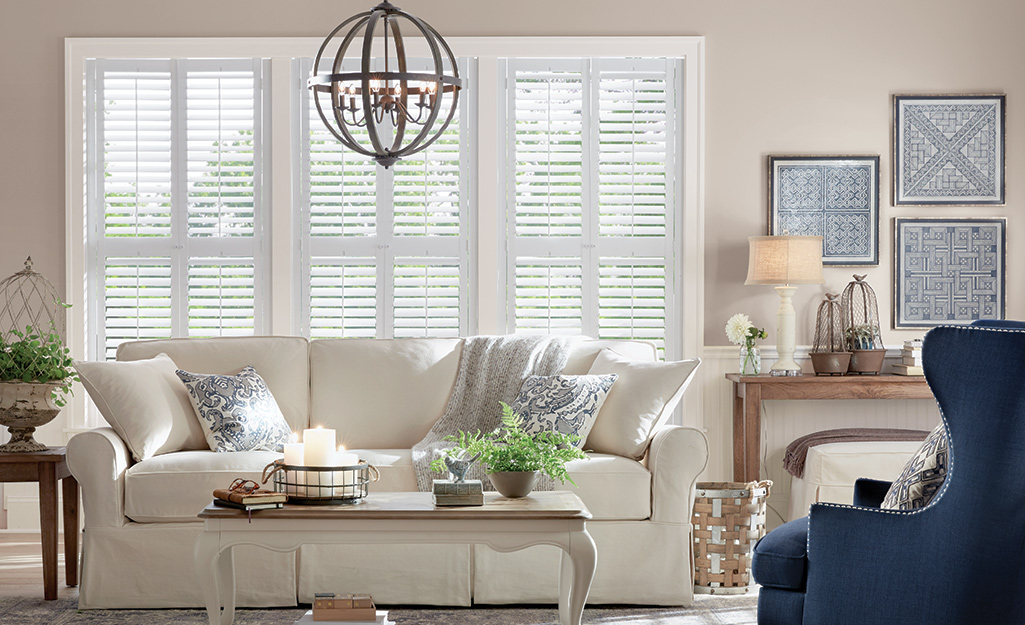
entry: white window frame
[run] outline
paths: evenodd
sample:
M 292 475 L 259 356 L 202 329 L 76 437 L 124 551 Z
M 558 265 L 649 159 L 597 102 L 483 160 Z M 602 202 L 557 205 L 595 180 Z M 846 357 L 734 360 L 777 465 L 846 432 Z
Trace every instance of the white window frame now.
M 471 326 L 483 335 L 505 332 L 504 287 L 500 282 L 506 255 L 505 244 L 504 191 L 499 174 L 503 160 L 499 152 L 505 127 L 499 118 L 504 90 L 497 67 L 504 57 L 671 57 L 683 60 L 679 88 L 683 96 L 677 149 L 682 165 L 675 205 L 677 212 L 675 243 L 678 255 L 674 309 L 680 338 L 679 352 L 689 357 L 701 355 L 703 341 L 704 263 L 704 37 L 451 37 L 446 39 L 456 56 L 476 58 L 476 102 L 466 121 L 468 128 L 486 129 L 476 133 L 475 189 L 471 189 L 472 215 L 469 261 L 472 297 Z M 270 72 L 264 77 L 269 111 L 265 111 L 266 139 L 276 148 L 265 160 L 265 192 L 269 201 L 266 244 L 269 248 L 265 330 L 272 334 L 296 334 L 301 308 L 297 295 L 301 263 L 297 188 L 293 168 L 294 135 L 298 132 L 298 103 L 290 87 L 305 80 L 291 71 L 293 58 L 312 56 L 322 42 L 322 38 L 66 38 L 65 43 L 66 300 L 73 305 L 68 316 L 67 340 L 73 357 L 85 358 L 87 337 L 86 318 L 90 301 L 86 289 L 89 261 L 85 232 L 85 59 L 91 58 L 269 58 Z M 84 392 L 79 391 L 66 412 L 67 432 L 79 431 L 100 423 L 87 415 Z M 700 424 L 701 393 L 687 393 L 685 411 Z M 420 53 L 413 40 L 407 44 L 410 54 Z

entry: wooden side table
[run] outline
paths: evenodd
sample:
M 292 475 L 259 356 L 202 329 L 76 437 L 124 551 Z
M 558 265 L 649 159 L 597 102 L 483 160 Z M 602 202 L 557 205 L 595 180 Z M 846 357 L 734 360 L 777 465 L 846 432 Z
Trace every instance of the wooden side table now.
M 869 375 L 823 376 L 810 375 L 773 377 L 769 375 L 742 376 L 738 372 L 725 375 L 734 385 L 733 416 L 733 441 L 734 481 L 745 482 L 758 481 L 761 446 L 761 400 L 864 399 L 929 399 L 934 398 L 924 376 L 902 376 L 890 374 Z
M 62 481 L 66 585 L 78 586 L 78 512 L 79 492 L 78 483 L 71 474 L 67 464 L 65 447 L 53 447 L 41 452 L 25 453 L 0 453 L 0 482 L 39 482 L 41 539 L 42 545 L 44 593 L 44 600 L 57 600 L 57 480 Z

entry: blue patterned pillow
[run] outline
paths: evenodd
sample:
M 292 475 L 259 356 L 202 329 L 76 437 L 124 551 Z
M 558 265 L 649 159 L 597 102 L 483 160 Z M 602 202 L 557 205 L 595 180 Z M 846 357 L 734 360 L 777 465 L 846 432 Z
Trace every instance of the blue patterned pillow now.
M 884 509 L 911 510 L 926 507 L 939 491 L 946 477 L 949 459 L 947 435 L 942 421 L 927 437 L 915 455 L 908 461 L 899 477 L 893 481 L 880 507 Z
M 206 438 L 209 448 L 218 452 L 261 450 L 275 450 L 290 439 L 291 431 L 265 381 L 260 377 L 252 366 L 246 366 L 237 376 L 194 374 L 177 369 L 176 374 L 186 386 L 193 406 L 206 433 Z
M 613 384 L 618 378 L 617 374 L 601 375 L 576 375 L 530 376 L 525 380 L 517 397 L 510 406 L 524 419 L 524 429 L 527 433 L 535 434 L 547 431 L 557 431 L 565 434 L 581 436 L 576 447 L 582 447 Z

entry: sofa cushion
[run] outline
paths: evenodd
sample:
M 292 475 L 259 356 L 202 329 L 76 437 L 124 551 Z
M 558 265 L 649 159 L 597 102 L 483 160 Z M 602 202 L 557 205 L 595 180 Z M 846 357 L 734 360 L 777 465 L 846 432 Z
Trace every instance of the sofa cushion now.
M 652 362 L 657 360 L 657 349 L 654 343 L 641 340 L 615 340 L 582 338 L 571 342 L 566 364 L 560 373 L 564 375 L 577 375 L 588 374 L 598 355 L 603 349 L 612 348 L 617 353 L 624 357 L 635 361 Z
M 137 462 L 155 455 L 184 450 L 205 449 L 206 445 L 204 433 L 190 402 L 186 388 L 175 375 L 175 363 L 165 354 L 161 353 L 149 359 L 132 362 L 97 362 L 75 361 L 74 365 L 84 386 L 103 417 L 127 445 Z
M 125 472 L 125 515 L 137 522 L 168 522 L 197 521 L 197 514 L 213 500 L 213 489 L 226 488 L 237 478 L 250 479 L 259 482 L 265 466 L 282 455 L 269 451 L 253 451 L 222 453 L 206 451 L 185 451 L 156 456 L 133 465 Z
M 643 457 L 652 434 L 657 427 L 668 420 L 700 364 L 700 360 L 693 359 L 676 362 L 639 362 L 624 356 L 610 348 L 600 351 L 590 369 L 589 374 L 617 374 L 619 378 L 611 389 L 586 442 L 586 449 L 638 459 Z
M 771 531 L 755 545 L 752 563 L 752 572 L 756 583 L 766 587 L 793 590 L 803 590 L 806 582 L 807 568 L 807 550 L 808 516 L 784 524 Z
M 128 342 L 120 344 L 117 351 L 117 361 L 131 361 L 150 358 L 162 352 L 167 354 L 180 369 L 200 373 L 230 375 L 237 374 L 244 366 L 253 366 L 265 381 L 290 427 L 296 432 L 308 427 L 309 413 L 309 359 L 308 342 L 304 337 L 222 337 L 205 339 L 191 338 Z
M 247 366 L 236 375 L 206 375 L 190 373 L 179 369 L 176 373 L 188 390 L 190 399 L 205 433 L 209 448 L 218 452 L 229 452 L 259 450 L 277 450 L 290 439 L 291 431 L 267 385 L 253 367 Z
M 422 439 L 444 411 L 455 380 L 462 349 L 462 339 L 324 339 L 312 341 L 310 355 L 311 387 L 311 427 L 322 426 L 337 429 L 339 443 L 349 449 L 377 449 L 410 448 Z
M 900 474 L 892 483 L 880 507 L 884 509 L 911 510 L 927 506 L 939 491 L 945 481 L 949 462 L 948 441 L 945 425 L 941 422 L 927 437 L 913 457 L 909 460 Z
M 262 469 L 282 454 L 263 451 L 220 453 L 209 451 L 190 451 L 157 456 L 136 464 L 127 470 L 125 480 L 126 516 L 138 522 L 167 522 L 196 521 L 198 512 L 211 502 L 214 488 L 225 488 L 237 477 L 260 481 Z M 602 454 L 588 454 L 590 460 L 573 460 L 566 466 L 577 487 L 569 483 L 559 488 L 577 492 L 596 520 L 642 520 L 650 517 L 651 475 L 641 463 L 620 457 Z M 409 449 L 383 449 L 379 450 L 350 450 L 379 469 L 380 481 L 370 484 L 370 492 L 416 491 L 416 480 Z
M 511 406 L 513 411 L 524 419 L 523 430 L 530 435 L 553 431 L 580 438 L 573 446 L 582 447 L 609 392 L 618 376 L 613 374 L 602 376 L 580 375 L 528 376 Z

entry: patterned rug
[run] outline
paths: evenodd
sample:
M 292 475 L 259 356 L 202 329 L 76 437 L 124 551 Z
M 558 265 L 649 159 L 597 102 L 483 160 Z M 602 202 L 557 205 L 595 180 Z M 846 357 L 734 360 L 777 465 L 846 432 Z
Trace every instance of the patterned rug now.
M 0 599 L 0 625 L 207 625 L 206 613 L 202 610 L 98 610 L 78 611 L 76 598 L 53 601 L 6 597 Z M 597 607 L 585 609 L 583 623 L 593 625 L 751 625 L 756 623 L 757 594 L 733 596 L 698 596 L 691 608 Z M 474 608 L 398 608 L 389 608 L 389 619 L 397 625 L 558 625 L 557 611 L 553 608 L 496 607 Z M 235 625 L 293 625 L 307 610 L 297 608 L 241 609 L 236 611 Z

